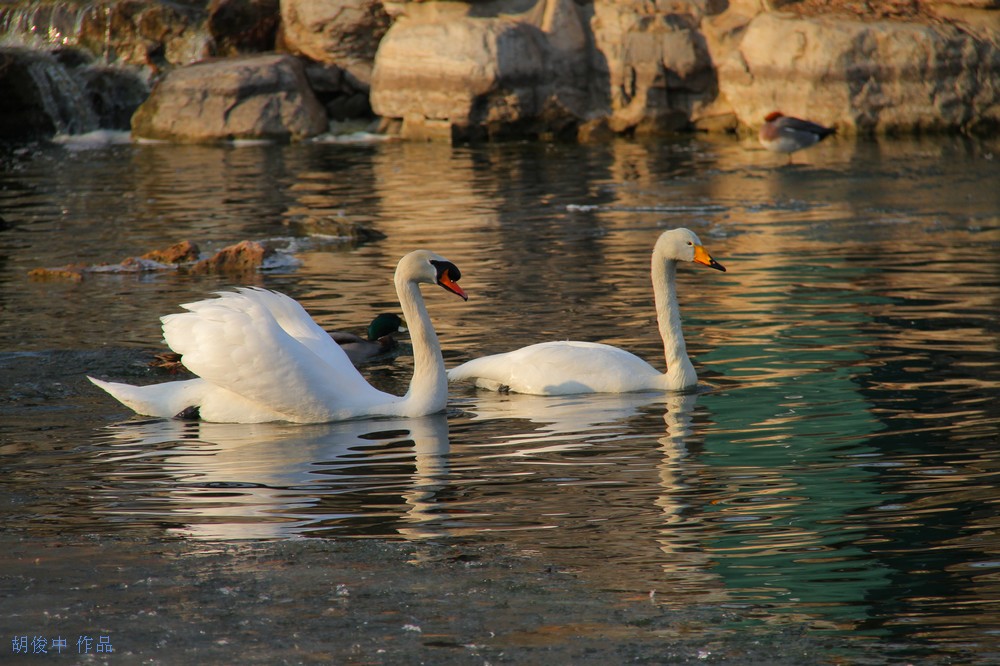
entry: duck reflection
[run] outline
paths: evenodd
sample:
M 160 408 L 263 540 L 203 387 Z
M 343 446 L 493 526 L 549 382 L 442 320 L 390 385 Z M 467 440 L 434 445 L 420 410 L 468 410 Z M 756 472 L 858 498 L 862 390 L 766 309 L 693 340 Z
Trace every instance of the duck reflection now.
M 120 505 L 115 512 L 138 516 L 152 510 L 173 533 L 204 539 L 285 538 L 330 529 L 355 521 L 391 522 L 410 539 L 433 535 L 422 532 L 420 525 L 434 520 L 435 493 L 447 483 L 449 447 L 448 426 L 444 413 L 420 418 L 373 420 L 302 426 L 289 424 L 227 424 L 165 420 L 124 423 L 113 427 L 115 450 L 111 460 L 122 474 L 148 478 L 156 473 L 170 489 L 154 498 L 155 506 Z

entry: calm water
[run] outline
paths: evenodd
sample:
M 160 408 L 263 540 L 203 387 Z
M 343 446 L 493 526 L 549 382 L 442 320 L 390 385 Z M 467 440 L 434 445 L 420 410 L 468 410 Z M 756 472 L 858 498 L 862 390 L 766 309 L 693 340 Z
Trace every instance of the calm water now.
M 209 147 L 133 146 L 4 148 L 0 184 L 0 461 L 5 522 L 21 532 L 219 539 L 325 537 L 459 540 L 502 544 L 565 567 L 600 588 L 648 595 L 665 605 L 729 605 L 762 624 L 789 621 L 881 646 L 887 655 L 912 660 L 997 661 L 1000 649 L 1000 146 L 952 140 L 872 144 L 824 143 L 791 166 L 748 143 L 724 139 L 594 146 L 512 145 L 472 148 L 403 144 Z M 298 297 L 324 327 L 358 330 L 377 313 L 396 308 L 390 275 L 398 257 L 417 246 L 428 246 L 460 265 L 470 302 L 424 288 L 449 363 L 535 341 L 566 338 L 611 342 L 662 365 L 648 274 L 649 252 L 661 229 L 690 226 L 729 273 L 682 265 L 679 288 L 688 346 L 703 383 L 697 396 L 651 394 L 549 398 L 494 394 L 453 385 L 448 413 L 411 421 L 376 421 L 316 426 L 199 424 L 139 419 L 85 381 L 85 373 L 138 382 L 165 379 L 144 365 L 161 346 L 157 317 L 219 288 L 252 282 Z M 194 240 L 207 252 L 240 240 L 284 239 L 288 261 L 248 278 L 103 273 L 78 282 L 30 280 L 30 268 L 112 262 L 184 239 Z M 357 222 L 384 232 L 386 239 L 359 245 L 308 234 L 326 220 Z M 409 379 L 412 358 L 405 354 L 365 369 L 373 384 L 402 393 Z

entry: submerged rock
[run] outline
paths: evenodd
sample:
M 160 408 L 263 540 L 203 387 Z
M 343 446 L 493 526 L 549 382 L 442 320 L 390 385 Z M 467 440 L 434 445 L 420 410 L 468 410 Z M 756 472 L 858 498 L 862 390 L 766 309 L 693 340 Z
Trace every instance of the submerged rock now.
M 273 248 L 261 243 L 253 241 L 244 241 L 224 248 L 216 253 L 211 257 L 199 261 L 189 268 L 188 272 L 192 274 L 239 273 L 255 271 L 263 265 L 266 259 L 274 253 Z
M 129 257 L 116 264 L 72 264 L 55 268 L 37 268 L 29 271 L 29 277 L 36 280 L 68 280 L 76 282 L 83 281 L 87 275 L 95 273 L 137 273 L 163 271 L 178 271 L 196 275 L 213 274 L 241 274 L 261 269 L 267 260 L 277 253 L 269 244 L 252 241 L 244 241 L 225 247 L 209 257 L 199 260 L 200 254 L 198 246 L 189 241 L 182 241 L 167 248 L 154 250 L 139 256 Z
M 172 70 L 153 90 L 149 98 L 132 117 L 132 133 L 136 138 L 188 142 L 211 142 L 242 139 L 263 139 L 283 141 L 297 141 L 322 133 L 328 128 L 327 115 L 309 87 L 301 61 L 292 56 L 271 54 L 209 61 Z
M 164 249 L 154 250 L 140 256 L 140 258 L 149 260 L 165 264 L 182 264 L 197 261 L 200 255 L 200 251 L 197 245 L 190 241 L 185 240 Z

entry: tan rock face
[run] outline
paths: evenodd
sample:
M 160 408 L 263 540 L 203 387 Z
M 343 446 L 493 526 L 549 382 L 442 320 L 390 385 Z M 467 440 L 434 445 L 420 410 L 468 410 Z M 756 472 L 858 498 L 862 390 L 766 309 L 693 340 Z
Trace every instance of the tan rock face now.
M 720 92 L 742 123 L 752 126 L 762 124 L 764 115 L 776 109 L 828 125 L 865 132 L 886 132 L 956 128 L 975 129 L 980 125 L 1000 122 L 1000 51 L 951 25 L 910 22 L 869 22 L 836 18 L 797 18 L 765 13 L 752 19 L 735 47 L 718 58 Z
M 207 8 L 189 4 L 120 0 L 111 4 L 0 9 L 0 18 L 37 33 L 39 26 L 77 31 L 66 39 L 112 61 L 139 65 L 153 78 L 167 73 L 132 122 L 137 137 L 184 141 L 213 141 L 234 138 L 296 140 L 326 130 L 317 95 L 335 120 L 378 114 L 405 137 L 450 139 L 519 136 L 599 137 L 690 129 L 721 130 L 760 126 L 766 113 L 778 110 L 850 132 L 987 131 L 1000 125 L 1000 0 L 482 0 L 459 2 L 388 0 L 280 0 L 281 32 L 273 42 L 279 0 L 211 0 Z M 49 134 L 59 122 L 38 123 L 24 74 L 7 67 L 8 87 L 25 88 L 0 126 Z M 186 66 L 209 56 L 274 46 L 312 61 L 308 90 L 298 60 L 268 54 Z
M 301 54 L 317 62 L 338 66 L 345 71 L 356 88 L 367 90 L 371 80 L 371 70 L 379 43 L 389 27 L 390 19 L 379 0 L 336 0 L 324 2 L 313 0 L 281 0 L 282 39 L 284 48 L 293 53 Z
M 846 130 L 881 133 L 950 129 L 977 131 L 1000 124 L 1000 11 L 994 10 L 1000 0 L 940 0 L 936 2 L 837 0 L 682 0 L 654 3 L 637 0 L 601 0 L 580 4 L 565 0 L 510 1 L 475 3 L 391 3 L 400 18 L 386 36 L 377 55 L 372 91 L 373 110 L 386 118 L 402 119 L 411 136 L 454 136 L 454 127 L 511 123 L 537 127 L 546 113 L 561 126 L 574 123 L 582 129 L 605 127 L 613 133 L 648 133 L 686 128 L 723 129 L 760 126 L 766 113 L 777 109 Z
M 262 55 L 205 62 L 173 70 L 155 87 L 149 98 L 132 117 L 132 134 L 138 138 L 193 142 L 209 142 L 234 139 L 269 139 L 283 141 L 296 141 L 322 133 L 328 128 L 326 113 L 309 88 L 301 62 L 291 55 Z
M 385 36 L 378 51 L 372 79 L 371 100 L 373 112 L 385 117 L 403 119 L 403 135 L 426 137 L 455 135 L 465 128 L 474 128 L 489 136 L 511 131 L 527 134 L 559 133 L 586 117 L 591 108 L 588 41 L 583 18 L 572 0 L 544 1 L 528 14 L 479 17 L 450 14 L 443 18 L 432 12 L 418 12 L 416 18 L 406 16 L 397 21 Z
M 87 9 L 80 17 L 78 39 L 80 44 L 93 52 L 124 63 L 146 66 L 156 71 L 176 65 L 183 65 L 211 55 L 213 46 L 211 37 L 204 29 L 204 11 L 191 6 L 143 2 L 136 0 L 124 0 L 116 3 L 97 3 L 86 5 Z
M 591 25 L 597 57 L 597 71 L 606 72 L 611 128 L 618 132 L 633 130 L 644 132 L 681 129 L 688 126 L 694 110 L 708 103 L 715 96 L 716 82 L 705 40 L 698 27 L 703 8 L 699 3 L 676 3 L 666 12 L 648 4 L 596 0 Z
M 459 124 L 504 119 L 512 121 L 537 111 L 535 89 L 545 76 L 544 65 L 545 47 L 543 34 L 532 26 L 509 20 L 461 19 L 444 23 L 399 22 L 389 31 L 379 51 L 373 76 L 372 109 L 381 116 L 400 117 L 417 114 L 429 119 L 447 119 Z

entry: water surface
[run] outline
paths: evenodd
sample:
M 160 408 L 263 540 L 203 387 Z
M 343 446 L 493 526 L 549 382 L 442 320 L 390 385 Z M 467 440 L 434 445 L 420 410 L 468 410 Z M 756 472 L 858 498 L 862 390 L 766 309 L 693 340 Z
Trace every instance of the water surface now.
M 521 144 L 467 148 L 412 144 L 192 147 L 155 145 L 33 146 L 4 150 L 0 183 L 0 458 L 7 527 L 34 535 L 120 535 L 196 539 L 380 538 L 501 544 L 567 568 L 600 589 L 646 595 L 663 605 L 733 607 L 748 624 L 794 623 L 880 648 L 891 659 L 987 662 L 1000 658 L 1000 517 L 1000 400 L 1000 160 L 998 146 L 957 140 L 822 144 L 792 164 L 737 140 L 685 140 L 588 146 Z M 390 277 L 398 257 L 417 246 L 430 247 L 459 265 L 470 301 L 424 287 L 448 364 L 540 340 L 571 338 L 616 343 L 662 366 L 649 281 L 649 253 L 659 232 L 679 225 L 694 229 L 727 274 L 687 265 L 679 268 L 679 292 L 689 350 L 702 381 L 697 394 L 543 397 L 496 394 L 453 385 L 446 415 L 308 426 L 206 424 L 138 418 L 86 382 L 85 374 L 145 383 L 170 379 L 145 364 L 162 348 L 158 317 L 219 288 L 252 283 L 294 295 L 325 328 L 360 330 L 376 313 L 397 308 Z M 28 270 L 74 263 L 110 263 L 187 238 L 207 252 L 241 240 L 282 239 L 289 261 L 247 277 L 115 272 L 89 275 L 82 282 L 29 280 Z M 365 368 L 369 379 L 383 389 L 404 393 L 413 365 L 405 353 Z M 365 224 L 386 236 L 361 245 L 310 233 L 331 221 Z

